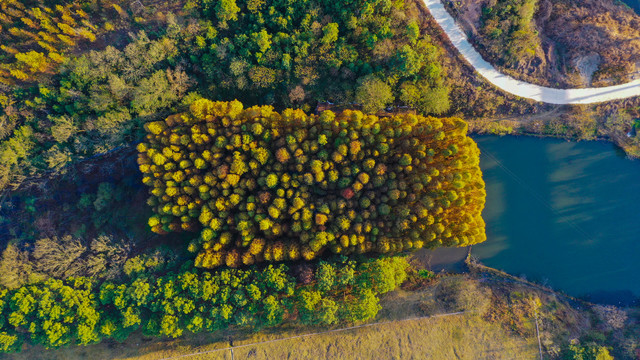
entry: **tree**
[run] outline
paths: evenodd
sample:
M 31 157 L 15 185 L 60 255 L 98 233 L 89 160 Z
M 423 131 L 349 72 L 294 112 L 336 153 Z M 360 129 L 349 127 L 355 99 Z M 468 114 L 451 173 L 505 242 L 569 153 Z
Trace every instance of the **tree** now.
M 167 107 L 178 99 L 177 94 L 172 90 L 167 77 L 166 71 L 158 70 L 148 78 L 142 79 L 133 92 L 133 98 L 131 104 L 133 110 L 140 115 L 144 116 L 154 113 L 161 108 Z
M 340 310 L 343 312 L 340 316 L 341 320 L 345 320 L 351 322 L 362 322 L 374 318 L 382 307 L 379 304 L 379 299 L 374 291 L 370 289 L 365 289 L 358 294 L 355 300 L 349 302 L 345 308 Z
M 563 359 L 570 360 L 614 360 L 613 356 L 610 355 L 609 351 L 606 347 L 595 345 L 587 345 L 571 344 L 568 348 L 564 353 Z
M 336 275 L 336 271 L 331 264 L 324 262 L 320 262 L 316 270 L 316 274 L 315 275 L 318 289 L 323 293 L 329 292 L 334 286 L 335 282 Z
M 323 36 L 321 39 L 321 42 L 326 45 L 328 45 L 338 40 L 339 31 L 339 27 L 337 23 L 330 23 L 326 25 L 322 28 Z
M 416 43 L 420 35 L 420 30 L 418 25 L 416 21 L 414 20 L 407 25 L 407 35 L 410 40 L 411 43 L 414 44 Z
M 319 305 L 315 312 L 317 319 L 317 323 L 324 325 L 330 325 L 335 324 L 339 322 L 338 313 L 339 309 L 338 305 L 334 300 L 327 298 L 323 298 L 319 301 Z
M 53 124 L 51 128 L 51 133 L 54 139 L 59 143 L 64 143 L 78 131 L 78 130 L 72 119 L 66 116 L 60 116 L 51 118 Z
M 237 15 L 240 9 L 236 4 L 236 0 L 220 0 L 215 2 L 218 4 L 215 7 L 216 15 L 219 21 L 223 23 L 233 20 L 237 20 Z
M 48 62 L 46 56 L 42 53 L 34 51 L 30 51 L 26 53 L 19 53 L 15 55 L 19 65 L 20 64 L 27 69 L 32 73 L 36 73 L 44 71 L 48 67 Z
M 338 117 L 325 111 L 320 117 L 307 115 L 301 110 L 288 109 L 277 115 L 270 106 L 256 107 L 244 110 L 239 102 L 212 102 L 201 99 L 193 103 L 188 112 L 145 124 L 148 140 L 138 146 L 140 170 L 145 174 L 143 182 L 151 188 L 150 204 L 156 213 L 149 221 L 152 230 L 159 233 L 191 229 L 199 222 L 202 227 L 201 237 L 191 242 L 189 250 L 198 253 L 194 264 L 199 267 L 213 268 L 224 264 L 231 267 L 263 261 L 312 259 L 326 247 L 335 253 L 373 252 L 388 253 L 421 248 L 426 243 L 453 245 L 484 240 L 483 223 L 478 213 L 484 204 L 484 193 L 475 191 L 483 186 L 476 160 L 479 152 L 465 136 L 466 126 L 461 120 L 425 118 L 413 115 L 384 118 L 368 115 L 365 127 L 362 112 L 345 111 Z M 330 291 L 335 282 L 335 273 L 322 264 L 317 275 L 321 291 Z M 374 281 L 384 288 L 394 288 L 396 279 Z M 457 209 L 443 214 L 434 209 L 436 203 Z M 376 160 L 365 158 L 368 153 L 378 153 Z M 386 194 L 379 202 L 376 198 L 378 193 Z M 387 181 L 382 176 L 386 171 L 391 174 Z M 472 213 L 471 218 L 457 218 Z M 378 217 L 375 222 L 366 219 Z
M 362 105 L 364 111 L 370 113 L 374 113 L 385 108 L 385 106 L 392 102 L 394 99 L 391 88 L 388 84 L 373 75 L 369 75 L 359 80 L 355 98 L 356 102 Z
M 36 243 L 33 255 L 37 269 L 41 272 L 57 278 L 64 278 L 81 275 L 82 269 L 82 262 L 81 257 L 87 249 L 78 239 L 68 235 L 61 238 L 56 237 L 39 239 Z
M 2 254 L 2 257 L 0 261 L 0 272 L 4 275 L 0 277 L 0 285 L 1 285 L 9 289 L 14 289 L 26 284 L 32 283 L 42 279 L 42 274 L 37 272 L 34 265 L 29 259 L 29 255 L 27 251 L 20 250 L 15 244 L 8 244 Z
M 272 43 L 271 40 L 272 36 L 264 29 L 260 30 L 262 31 L 252 34 L 252 37 L 260 52 L 263 53 L 270 49 Z
M 289 93 L 289 98 L 290 102 L 294 103 L 298 103 L 303 101 L 304 100 L 306 95 L 304 89 L 301 85 L 298 85 L 292 89 Z
M 415 84 L 407 83 L 402 86 L 400 94 L 400 100 L 410 106 L 425 114 L 433 114 L 438 115 L 444 113 L 450 109 L 449 95 L 448 97 L 449 91 L 446 87 L 430 87 L 425 84 Z
M 60 146 L 59 144 L 56 144 L 47 151 L 44 155 L 45 161 L 50 169 L 60 170 L 62 168 L 71 161 L 71 154 L 69 150 Z

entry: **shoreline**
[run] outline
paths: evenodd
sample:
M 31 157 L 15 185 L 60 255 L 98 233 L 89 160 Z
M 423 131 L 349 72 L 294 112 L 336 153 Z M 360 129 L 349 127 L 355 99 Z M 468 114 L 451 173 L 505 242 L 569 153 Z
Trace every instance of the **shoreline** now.
M 541 284 L 533 280 L 529 280 L 499 269 L 483 264 L 481 260 L 473 256 L 473 245 L 465 247 L 442 248 L 423 250 L 408 255 L 411 260 L 425 266 L 425 268 L 435 273 L 464 274 L 483 273 L 545 292 L 562 298 L 577 304 L 598 305 L 612 305 L 624 307 L 636 306 L 640 304 L 640 296 L 634 294 L 629 290 L 610 291 L 596 290 L 590 292 L 582 295 L 573 295 L 566 293 L 561 289 L 556 288 Z M 428 262 L 436 252 L 446 254 L 438 258 L 435 264 Z

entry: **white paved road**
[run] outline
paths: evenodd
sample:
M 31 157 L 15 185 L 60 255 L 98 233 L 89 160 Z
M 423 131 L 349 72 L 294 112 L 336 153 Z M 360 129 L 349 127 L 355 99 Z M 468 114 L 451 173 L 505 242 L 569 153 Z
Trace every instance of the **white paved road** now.
M 501 73 L 481 57 L 469 42 L 465 34 L 446 10 L 440 0 L 422 0 L 432 15 L 444 31 L 452 43 L 469 63 L 473 66 L 479 74 L 497 87 L 507 92 L 521 97 L 543 102 L 555 104 L 589 104 L 640 96 L 640 79 L 635 80 L 628 83 L 614 86 L 595 88 L 565 89 L 556 89 L 523 82 Z

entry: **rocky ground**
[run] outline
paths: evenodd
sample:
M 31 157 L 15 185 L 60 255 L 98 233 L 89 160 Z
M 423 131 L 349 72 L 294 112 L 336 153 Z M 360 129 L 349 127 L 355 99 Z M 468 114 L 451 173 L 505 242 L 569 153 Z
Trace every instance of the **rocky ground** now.
M 608 0 L 538 0 L 535 23 L 540 42 L 533 59 L 515 68 L 502 68 L 503 71 L 517 78 L 542 85 L 565 88 L 595 86 L 607 86 L 626 82 L 632 79 L 640 77 L 640 16 L 631 9 L 618 1 Z M 459 22 L 476 43 L 482 43 L 480 36 L 482 9 L 491 5 L 492 0 L 449 0 L 447 5 Z

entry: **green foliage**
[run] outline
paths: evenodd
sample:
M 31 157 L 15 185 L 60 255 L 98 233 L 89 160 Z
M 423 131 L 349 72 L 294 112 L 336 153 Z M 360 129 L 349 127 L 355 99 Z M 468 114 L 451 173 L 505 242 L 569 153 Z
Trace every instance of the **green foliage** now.
M 151 41 L 144 32 L 139 32 L 122 51 L 110 46 L 101 51 L 93 51 L 79 57 L 68 60 L 50 87 L 42 85 L 36 89 L 35 96 L 28 96 L 28 92 L 18 93 L 21 101 L 17 102 L 13 97 L 6 100 L 15 102 L 15 108 L 6 114 L 14 121 L 25 125 L 15 127 L 0 143 L 0 189 L 17 175 L 34 173 L 40 170 L 61 170 L 68 163 L 78 158 L 106 152 L 141 137 L 141 119 L 150 120 L 157 117 L 158 113 L 176 106 L 192 84 L 191 80 L 182 68 L 170 66 L 177 53 L 176 40 L 166 37 Z M 50 126 L 44 123 L 45 119 L 51 122 Z
M 608 348 L 603 346 L 593 345 L 589 345 L 571 344 L 564 352 L 562 359 L 569 360 L 612 360 L 615 358 L 610 355 Z
M 158 248 L 151 252 L 143 254 L 127 259 L 123 266 L 123 272 L 128 276 L 133 278 L 150 273 L 158 273 L 171 267 L 175 263 L 176 259 L 175 253 L 171 249 L 165 248 Z
M 428 36 L 420 34 L 417 20 L 411 12 L 405 12 L 409 6 L 403 1 L 390 1 L 373 0 L 335 3 L 323 1 L 277 1 L 237 0 L 207 1 L 190 1 L 187 7 L 198 13 L 204 21 L 200 34 L 201 45 L 193 52 L 203 67 L 206 83 L 211 85 L 212 92 L 209 96 L 227 100 L 238 99 L 248 102 L 285 104 L 298 103 L 305 99 L 338 101 L 343 103 L 355 100 L 356 90 L 380 92 L 386 97 L 379 99 L 383 106 L 397 97 L 390 88 L 380 89 L 379 83 L 367 81 L 372 76 L 379 78 L 382 84 L 393 85 L 399 81 L 420 79 L 434 84 L 440 81 L 442 75 L 438 52 Z M 398 58 L 406 59 L 407 66 L 398 66 Z
M 424 113 L 441 114 L 449 110 L 450 105 L 448 95 L 448 89 L 441 87 L 430 88 L 422 84 L 414 85 L 409 83 L 402 86 L 400 97 L 400 100 L 410 106 L 415 108 Z
M 236 4 L 236 0 L 220 0 L 215 2 L 218 4 L 215 6 L 216 14 L 218 20 L 225 23 L 231 20 L 237 20 L 237 13 L 241 10 Z M 210 3 L 210 1 L 206 1 L 205 3 Z
M 298 291 L 295 303 L 302 323 L 309 324 L 329 325 L 345 321 L 356 323 L 374 318 L 380 309 L 378 295 L 394 290 L 406 279 L 406 271 L 409 265 L 403 257 L 391 257 L 367 261 L 356 266 L 355 262 L 338 261 L 334 263 L 320 262 L 315 273 L 316 284 Z M 390 279 L 382 279 L 386 276 L 390 276 Z
M 358 103 L 362 105 L 363 110 L 368 113 L 375 113 L 384 108 L 394 100 L 391 87 L 383 81 L 373 75 L 360 80 L 359 85 L 356 91 L 356 96 L 355 98 Z
M 539 41 L 533 19 L 537 6 L 537 0 L 508 0 L 494 2 L 494 6 L 487 6 L 482 9 L 482 25 L 480 32 L 482 36 L 481 41 L 491 55 L 495 57 L 503 64 L 510 67 L 516 67 L 520 64 L 527 64 L 535 55 L 536 50 L 539 46 Z
M 386 259 L 363 264 L 362 266 L 367 270 L 361 272 L 355 282 L 361 286 L 369 286 L 377 292 L 384 293 L 391 291 L 397 287 L 405 281 L 407 276 L 406 272 L 409 266 L 405 258 L 401 257 L 392 257 Z
M 2 315 L 8 320 L 4 323 L 3 333 L 27 332 L 33 342 L 42 344 L 48 347 L 57 347 L 69 344 L 73 342 L 84 345 L 99 341 L 98 323 L 101 316 L 96 308 L 96 301 L 90 281 L 79 279 L 69 283 L 58 280 L 50 279 L 41 284 L 22 287 L 12 292 L 10 296 L 5 297 L 8 306 L 4 310 Z
M 478 163 L 478 148 L 466 135 L 466 124 L 457 118 L 437 119 L 411 115 L 382 118 L 367 116 L 357 111 L 345 111 L 337 117 L 328 111 L 319 116 L 310 116 L 299 110 L 286 110 L 279 115 L 270 107 L 255 107 L 244 110 L 239 102 L 213 102 L 202 99 L 192 103 L 189 113 L 170 116 L 163 122 L 151 122 L 144 125 L 148 132 L 146 142 L 138 145 L 140 169 L 144 175 L 143 182 L 152 188 L 150 201 L 156 214 L 148 223 L 156 233 L 203 228 L 201 236 L 190 244 L 190 251 L 199 252 L 195 266 L 209 268 L 225 265 L 232 267 L 263 261 L 313 259 L 324 251 L 336 253 L 392 253 L 429 246 L 464 246 L 486 240 L 481 215 L 485 195 Z M 204 166 L 196 167 L 188 159 L 207 158 Z M 204 182 L 207 186 L 195 188 Z
M 86 278 L 72 278 L 65 280 L 49 280 L 11 290 L 0 290 L 0 352 L 17 352 L 23 342 L 54 348 L 71 344 L 85 345 L 106 339 L 125 340 L 132 332 L 141 330 L 146 336 L 179 337 L 187 333 L 209 332 L 233 326 L 258 329 L 298 318 L 302 323 L 330 325 L 345 322 L 361 322 L 375 317 L 380 308 L 378 295 L 394 288 L 378 289 L 366 283 L 355 284 L 348 280 L 354 276 L 366 278 L 377 275 L 368 273 L 389 266 L 398 269 L 397 263 L 407 263 L 404 259 L 386 258 L 366 262 L 357 267 L 351 262 L 322 263 L 316 273 L 334 273 L 338 281 L 331 284 L 326 281 L 321 286 L 312 284 L 296 286 L 294 279 L 288 275 L 286 266 L 246 270 L 228 269 L 213 273 L 190 271 L 171 273 L 158 277 L 150 277 L 141 273 L 124 283 L 105 282 L 101 284 Z
M 425 279 L 429 280 L 435 278 L 436 274 L 432 271 L 425 269 L 420 269 L 417 274 L 422 278 Z
M 66 165 L 80 159 L 104 153 L 142 139 L 141 122 L 158 119 L 201 96 L 193 90 L 221 99 L 237 99 L 253 103 L 293 104 L 308 109 L 319 101 L 345 103 L 358 101 L 372 112 L 398 99 L 422 112 L 442 113 L 447 107 L 448 90 L 443 85 L 444 74 L 440 63 L 440 52 L 427 35 L 421 35 L 416 16 L 403 1 L 370 0 L 337 4 L 323 1 L 273 1 L 268 4 L 259 0 L 187 0 L 185 20 L 159 10 L 148 24 L 140 13 L 131 18 L 128 9 L 136 13 L 137 3 L 96 7 L 83 2 L 50 7 L 40 1 L 28 6 L 14 0 L 4 2 L 1 19 L 4 57 L 0 56 L 0 81 L 11 86 L 0 88 L 0 190 L 9 185 L 17 186 L 24 177 L 47 171 L 64 171 Z M 87 51 L 84 40 L 91 42 L 114 29 L 115 20 L 127 29 L 105 39 L 105 43 L 129 41 L 122 51 L 110 46 L 98 51 Z M 403 83 L 420 87 L 423 98 L 400 96 Z M 122 39 L 126 33 L 131 34 L 129 39 Z

